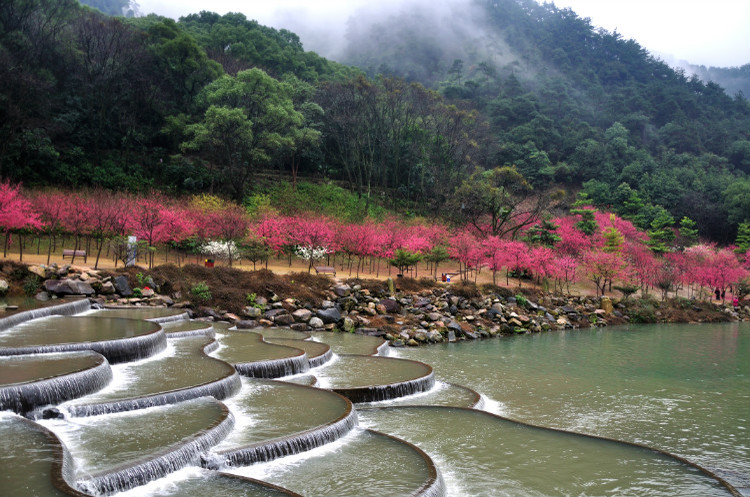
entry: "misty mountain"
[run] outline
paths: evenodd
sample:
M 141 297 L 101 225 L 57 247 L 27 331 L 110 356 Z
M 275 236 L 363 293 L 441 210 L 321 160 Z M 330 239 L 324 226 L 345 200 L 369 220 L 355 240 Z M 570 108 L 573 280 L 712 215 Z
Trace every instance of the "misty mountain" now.
M 137 4 L 136 4 L 130 0 L 79 0 L 80 3 L 91 7 L 97 9 L 103 13 L 112 16 L 119 16 L 132 17 L 137 15 Z
M 729 232 L 727 219 L 745 215 L 721 203 L 727 198 L 726 189 L 738 177 L 744 180 L 750 172 L 750 107 L 743 96 L 728 93 L 709 77 L 689 76 L 650 54 L 635 41 L 593 26 L 588 19 L 579 17 L 574 11 L 528 0 L 465 0 L 431 5 L 417 0 L 390 11 L 363 11 L 348 22 L 347 44 L 340 61 L 360 67 L 372 78 L 379 74 L 401 77 L 438 90 L 448 99 L 477 108 L 488 121 L 497 147 L 489 160 L 494 164 L 514 166 L 537 187 L 580 184 L 594 201 L 605 206 L 620 202 L 634 191 L 644 204 L 666 206 L 674 217 L 693 216 L 705 229 L 704 233 L 719 240 Z
M 306 177 L 343 183 L 359 194 L 410 212 L 443 217 L 453 195 L 475 171 L 503 168 L 539 192 L 563 190 L 572 195 L 582 189 L 594 203 L 606 206 L 645 229 L 689 217 L 697 222 L 702 235 L 718 241 L 729 241 L 750 210 L 750 104 L 742 95 L 730 96 L 718 85 L 673 69 L 632 40 L 596 28 L 570 10 L 528 0 L 448 0 L 434 4 L 419 0 L 386 9 L 380 4 L 361 9 L 346 25 L 348 42 L 338 49 L 342 59 L 361 68 L 336 63 L 306 49 L 296 32 L 264 26 L 238 13 L 221 15 L 205 11 L 174 20 L 152 15 L 137 18 L 109 17 L 74 0 L 5 0 L 0 11 L 0 177 L 30 185 L 94 186 L 133 190 L 156 188 L 176 193 L 215 192 L 241 198 L 264 191 L 254 181 L 238 182 L 236 171 Z
M 739 67 L 732 67 L 728 68 L 698 65 L 693 65 L 682 61 L 679 65 L 684 68 L 687 74 L 693 74 L 706 83 L 713 82 L 725 89 L 728 94 L 735 95 L 740 91 L 746 98 L 750 96 L 750 63 Z

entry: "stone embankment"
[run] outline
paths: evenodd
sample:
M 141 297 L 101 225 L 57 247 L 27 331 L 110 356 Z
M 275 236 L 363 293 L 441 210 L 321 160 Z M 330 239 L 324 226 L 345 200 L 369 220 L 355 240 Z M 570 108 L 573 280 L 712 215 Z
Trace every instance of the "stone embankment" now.
M 301 331 L 316 330 L 335 330 L 386 337 L 393 346 L 415 346 L 423 344 L 469 340 L 505 335 L 532 333 L 636 322 L 677 322 L 750 321 L 750 308 L 746 305 L 737 309 L 725 305 L 682 299 L 666 304 L 650 299 L 634 299 L 619 301 L 605 297 L 566 297 L 542 296 L 535 300 L 522 295 L 502 296 L 497 294 L 465 296 L 460 289 L 449 284 L 410 293 L 397 291 L 391 283 L 390 290 L 380 290 L 375 294 L 359 285 L 332 283 L 325 300 L 317 306 L 281 295 L 257 296 L 252 305 L 245 306 L 239 315 L 206 306 L 193 305 L 178 292 L 171 295 L 161 295 L 151 279 L 147 278 L 142 288 L 132 288 L 126 275 L 111 275 L 85 267 L 53 264 L 49 266 L 29 266 L 28 270 L 39 278 L 38 301 L 70 296 L 86 296 L 95 304 L 106 305 L 167 306 L 187 308 L 196 319 L 229 321 L 244 329 L 259 327 L 282 326 Z

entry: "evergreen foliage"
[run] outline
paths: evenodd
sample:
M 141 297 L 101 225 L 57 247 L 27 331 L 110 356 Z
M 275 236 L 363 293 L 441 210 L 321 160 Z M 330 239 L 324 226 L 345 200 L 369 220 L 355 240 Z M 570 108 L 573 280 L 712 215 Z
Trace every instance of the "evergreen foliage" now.
M 30 186 L 57 185 L 147 191 L 155 187 L 171 193 L 213 192 L 240 199 L 253 195 L 259 173 L 290 177 L 295 192 L 298 177 L 346 183 L 362 203 L 362 217 L 378 202 L 405 211 L 448 216 L 465 203 L 465 184 L 495 188 L 481 171 L 515 171 L 529 190 L 526 200 L 554 185 L 575 191 L 582 185 L 594 205 L 607 206 L 642 229 L 651 229 L 657 251 L 673 244 L 666 218 L 695 220 L 696 226 L 680 226 L 680 236 L 695 241 L 696 235 L 724 243 L 732 241 L 750 209 L 750 104 L 741 91 L 735 93 L 673 69 L 632 40 L 597 28 L 570 10 L 530 0 L 479 0 L 452 22 L 430 11 L 388 19 L 354 19 L 345 60 L 363 69 L 350 68 L 305 50 L 297 34 L 263 26 L 241 14 L 196 13 L 176 21 L 156 16 L 124 18 L 124 0 L 89 0 L 86 7 L 74 0 L 5 0 L 0 7 L 0 177 Z M 487 232 L 515 236 L 517 224 L 498 225 L 505 213 L 500 207 Z M 254 83 L 267 91 L 252 98 Z M 731 74 L 746 74 L 746 65 Z M 533 215 L 523 227 L 539 221 Z

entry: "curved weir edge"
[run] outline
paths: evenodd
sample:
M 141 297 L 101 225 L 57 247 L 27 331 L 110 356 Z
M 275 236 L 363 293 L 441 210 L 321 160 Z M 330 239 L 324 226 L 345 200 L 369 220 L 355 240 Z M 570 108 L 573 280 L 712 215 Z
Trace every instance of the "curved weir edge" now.
M 201 397 L 212 396 L 218 400 L 222 400 L 234 396 L 241 388 L 241 380 L 239 374 L 227 362 L 208 356 L 211 359 L 227 363 L 228 374 L 219 380 L 205 383 L 191 387 L 146 396 L 101 403 L 91 404 L 70 405 L 66 407 L 71 416 L 82 417 L 116 413 L 172 404 Z M 203 349 L 204 355 L 209 353 L 220 345 L 216 340 L 212 340 Z
M 322 354 L 318 356 L 310 358 L 308 357 L 309 368 L 313 368 L 321 366 L 330 361 L 333 357 L 333 352 L 330 346 L 328 346 L 328 350 Z
M 178 314 L 166 316 L 150 318 L 144 318 L 134 317 L 134 319 L 140 319 L 156 323 L 165 323 L 177 321 L 187 320 L 191 319 L 188 312 L 183 312 Z M 113 310 L 123 309 L 127 310 L 129 309 L 134 310 L 156 308 L 167 308 L 165 307 L 151 307 L 128 305 L 105 305 L 101 308 Z
M 53 486 L 62 492 L 75 497 L 90 497 L 90 495 L 79 491 L 74 485 L 75 478 L 74 474 L 75 466 L 72 456 L 63 443 L 54 433 L 47 428 L 33 421 L 23 418 L 19 418 L 23 423 L 27 423 L 32 428 L 40 431 L 47 439 L 52 449 L 51 472 L 50 476 Z
M 208 327 L 194 330 L 190 330 L 174 332 L 165 332 L 168 339 L 174 339 L 185 338 L 204 335 L 211 338 L 215 338 L 216 332 L 212 325 Z
M 414 409 L 458 409 L 476 412 L 480 412 L 491 417 L 519 425 L 535 429 L 575 436 L 583 437 L 595 440 L 624 445 L 660 455 L 677 461 L 682 464 L 697 470 L 714 480 L 727 490 L 734 497 L 743 497 L 741 493 L 730 483 L 712 471 L 686 458 L 659 448 L 654 447 L 639 443 L 607 437 L 550 427 L 530 423 L 492 413 L 487 411 L 469 408 L 459 407 L 433 406 L 385 406 L 367 408 L 372 410 L 385 409 L 399 409 L 403 408 Z
M 81 313 L 91 309 L 91 303 L 86 297 L 72 302 L 44 307 L 20 312 L 8 317 L 0 318 L 0 331 L 7 329 L 30 320 L 53 315 L 63 315 L 67 316 Z
M 323 425 L 288 436 L 266 440 L 244 447 L 211 453 L 204 458 L 200 464 L 207 469 L 218 470 L 224 467 L 245 466 L 256 463 L 270 461 L 278 458 L 305 452 L 335 441 L 347 434 L 359 423 L 356 411 L 350 401 L 344 397 L 339 395 L 346 401 L 347 409 L 339 418 Z M 316 388 L 303 385 L 298 385 L 299 388 Z
M 53 377 L 21 384 L 0 387 L 0 410 L 8 409 L 25 416 L 36 408 L 52 404 L 58 404 L 64 401 L 74 399 L 97 391 L 103 388 L 112 380 L 113 374 L 109 362 L 102 356 L 100 362 L 93 367 Z
M 219 442 L 229 434 L 234 425 L 234 417 L 224 404 L 220 403 L 223 416 L 203 432 L 193 436 L 191 440 L 178 446 L 166 449 L 162 452 L 133 465 L 124 465 L 111 471 L 104 471 L 88 479 L 79 479 L 76 483 L 77 488 L 82 491 L 100 495 L 109 495 L 134 488 L 165 476 L 197 461 L 201 454 Z
M 422 365 L 428 369 L 429 373 L 420 377 L 388 384 L 382 385 L 371 385 L 358 387 L 342 388 L 332 388 L 331 390 L 346 397 L 354 403 L 374 402 L 393 399 L 427 391 L 434 387 L 435 383 L 434 371 L 431 365 L 422 362 L 409 359 L 400 359 L 388 358 L 387 360 L 405 361 Z
M 21 355 L 43 353 L 50 353 L 92 350 L 102 355 L 112 364 L 133 361 L 149 357 L 165 349 L 167 345 L 166 336 L 160 325 L 157 330 L 141 335 L 133 337 L 120 338 L 111 340 L 55 344 L 18 347 L 0 347 L 0 356 Z
M 376 356 L 388 356 L 389 354 L 389 348 L 390 346 L 388 341 L 384 339 L 381 338 L 382 342 L 382 343 L 375 348 L 375 352 L 371 355 Z
M 301 352 L 297 355 L 279 359 L 272 359 L 241 363 L 237 363 L 233 365 L 240 374 L 247 377 L 271 379 L 307 372 L 310 368 L 310 364 L 307 355 L 303 350 L 297 349 L 292 349 Z
M 417 446 L 403 439 L 372 429 L 367 429 L 368 432 L 375 433 L 399 442 L 408 446 L 422 457 L 429 469 L 429 478 L 422 486 L 410 495 L 413 497 L 444 497 L 446 490 L 445 482 L 439 469 L 430 456 Z

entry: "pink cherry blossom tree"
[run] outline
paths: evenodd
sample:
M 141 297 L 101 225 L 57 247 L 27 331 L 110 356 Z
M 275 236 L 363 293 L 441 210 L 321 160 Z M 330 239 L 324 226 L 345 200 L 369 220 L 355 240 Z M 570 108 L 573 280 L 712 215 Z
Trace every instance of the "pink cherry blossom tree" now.
M 40 191 L 36 192 L 32 199 L 34 205 L 34 209 L 39 213 L 42 223 L 42 230 L 48 237 L 47 265 L 50 265 L 51 253 L 56 250 L 56 245 L 57 237 L 62 233 L 64 224 L 65 211 L 68 199 L 68 194 L 54 190 L 48 191 Z
M 596 285 L 598 295 L 604 295 L 608 283 L 621 276 L 625 267 L 624 261 L 620 253 L 616 252 L 607 252 L 595 249 L 587 252 L 583 258 L 583 264 L 589 279 Z
M 4 257 L 7 257 L 7 250 L 9 245 L 11 233 L 16 233 L 19 238 L 19 261 L 23 259 L 23 236 L 29 230 L 41 228 L 42 224 L 38 213 L 34 211 L 32 202 L 21 193 L 21 185 L 13 185 L 8 181 L 0 182 L 0 229 L 4 230 L 6 234 L 4 249 Z

